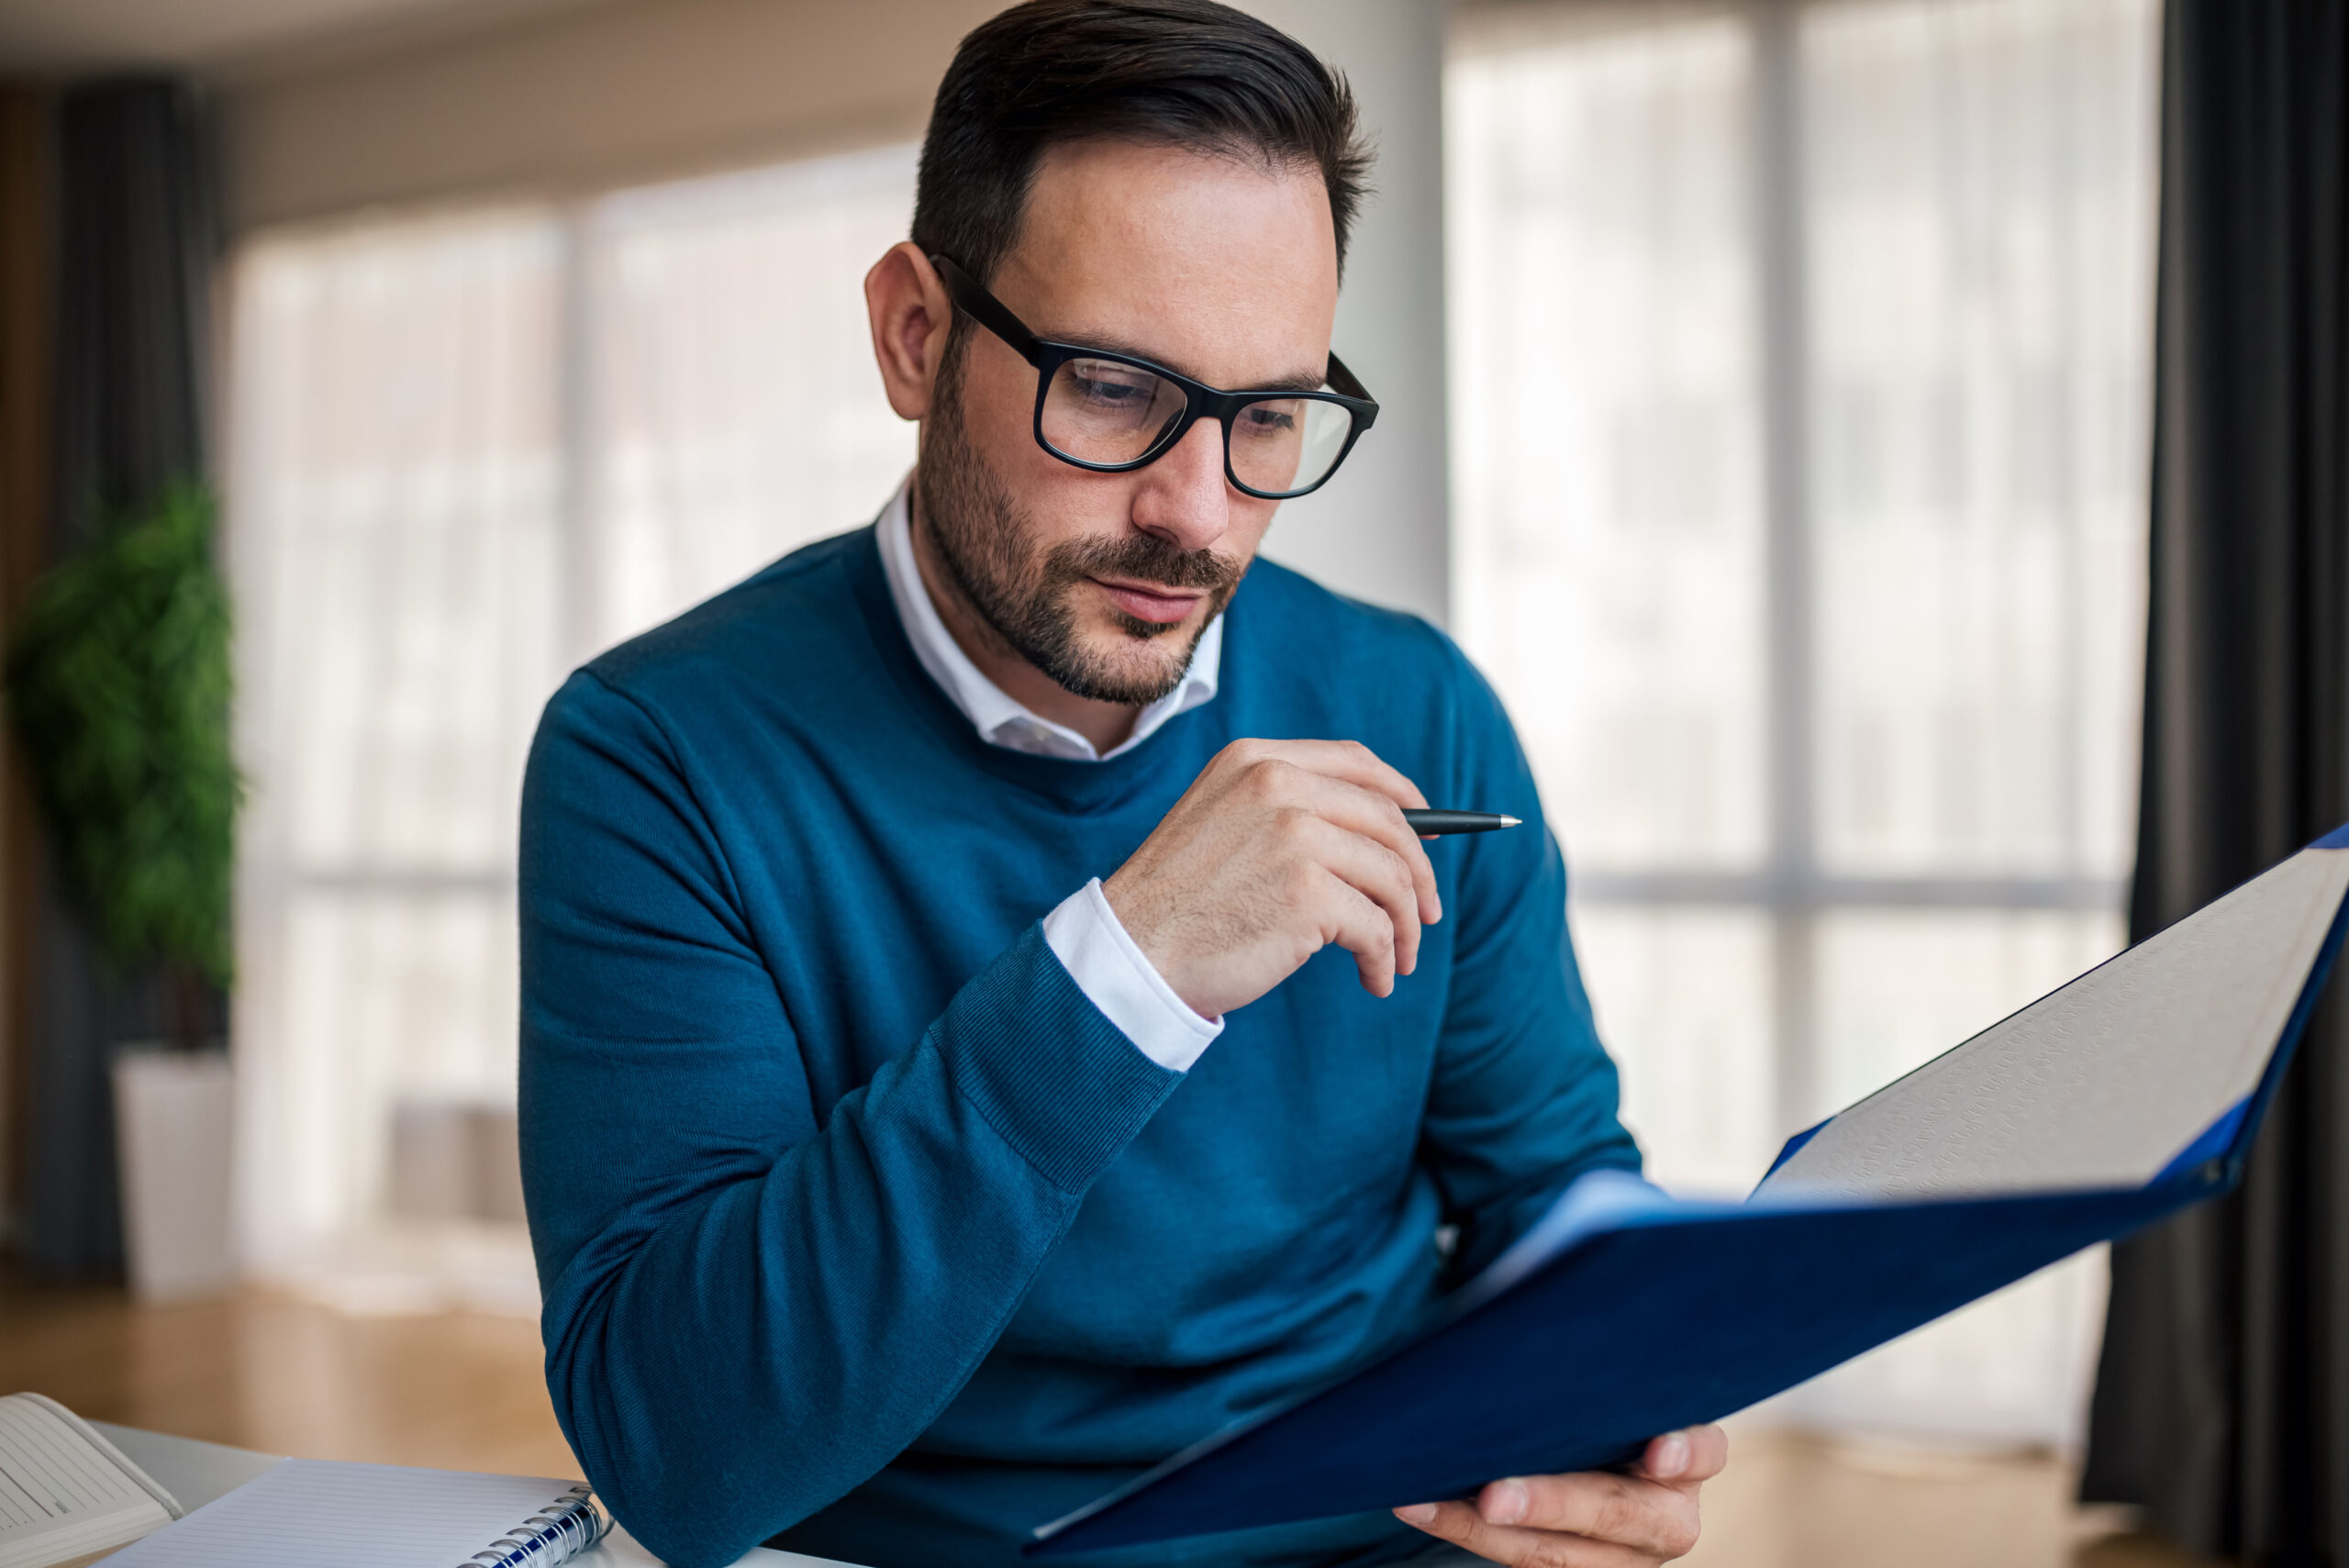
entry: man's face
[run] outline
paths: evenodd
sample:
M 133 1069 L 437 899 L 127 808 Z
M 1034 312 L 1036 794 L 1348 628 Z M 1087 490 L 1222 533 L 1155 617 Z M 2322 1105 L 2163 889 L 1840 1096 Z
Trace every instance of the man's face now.
M 1080 470 L 1045 452 L 1032 435 L 1037 373 L 1000 339 L 966 319 L 940 377 L 918 467 L 922 520 L 941 566 L 996 636 L 1073 693 L 1105 701 L 1147 704 L 1178 684 L 1197 641 L 1251 563 L 1277 504 L 1230 488 L 1224 474 L 1221 425 L 1203 419 L 1149 467 L 1113 475 Z M 1040 338 L 1134 353 L 1225 390 L 1317 383 L 1326 365 L 1338 285 L 1331 216 L 1319 171 L 1115 142 L 1082 142 L 1047 152 L 1033 185 L 1018 244 L 988 286 Z

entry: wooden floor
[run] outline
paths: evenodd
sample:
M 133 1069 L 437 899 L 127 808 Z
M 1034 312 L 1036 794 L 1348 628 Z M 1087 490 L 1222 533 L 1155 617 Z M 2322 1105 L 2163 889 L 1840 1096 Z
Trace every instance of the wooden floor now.
M 34 1388 L 88 1417 L 269 1451 L 315 1457 L 567 1476 L 578 1473 L 544 1395 L 535 1324 L 520 1319 L 469 1314 L 358 1318 L 284 1296 L 250 1293 L 217 1301 L 140 1308 L 114 1288 L 39 1286 L 0 1273 L 0 1393 Z M 1840 1441 L 1733 1427 L 1731 1468 L 1707 1491 L 1705 1534 L 1692 1568 L 2190 1568 L 2190 1560 L 2072 1507 L 2069 1467 L 2046 1455 L 1971 1455 Z
M 0 1393 L 28 1389 L 44 1393 L 86 1417 L 281 1454 L 559 1476 L 579 1473 L 544 1393 L 536 1324 L 524 1319 L 469 1314 L 364 1318 L 345 1316 L 297 1299 L 257 1293 L 198 1303 L 139 1308 L 117 1289 L 35 1285 L 0 1281 Z

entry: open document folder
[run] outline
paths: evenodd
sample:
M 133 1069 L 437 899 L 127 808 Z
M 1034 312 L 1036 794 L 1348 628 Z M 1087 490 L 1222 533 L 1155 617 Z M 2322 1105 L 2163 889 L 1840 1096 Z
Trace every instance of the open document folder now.
M 1653 1435 L 1717 1418 L 1779 1392 L 2087 1246 L 2124 1233 L 2234 1186 L 2259 1122 L 2343 938 L 2349 828 L 2343 828 L 1790 1141 L 1743 1204 L 1679 1203 L 1618 1172 L 1586 1176 L 1510 1251 L 1453 1296 L 1426 1333 L 1339 1383 L 1239 1422 L 1077 1513 L 1041 1528 L 1029 1554 L 1049 1556 L 1466 1496 L 1497 1476 L 1586 1469 L 1631 1461 Z

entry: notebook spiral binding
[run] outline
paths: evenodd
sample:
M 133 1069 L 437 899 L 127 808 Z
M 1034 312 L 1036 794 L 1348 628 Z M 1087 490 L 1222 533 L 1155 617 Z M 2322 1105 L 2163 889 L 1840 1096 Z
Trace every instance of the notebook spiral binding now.
M 611 1522 L 586 1485 L 579 1484 L 544 1509 L 524 1520 L 518 1529 L 459 1564 L 457 1568 L 551 1568 L 595 1546 L 609 1530 Z

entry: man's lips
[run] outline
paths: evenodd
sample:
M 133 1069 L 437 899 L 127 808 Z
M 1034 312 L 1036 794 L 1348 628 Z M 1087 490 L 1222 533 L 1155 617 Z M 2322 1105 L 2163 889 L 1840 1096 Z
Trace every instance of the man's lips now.
M 1198 592 L 1170 589 L 1161 585 L 1149 585 L 1097 578 L 1092 579 L 1119 608 L 1135 618 L 1155 624 L 1173 624 L 1186 618 L 1204 595 Z

